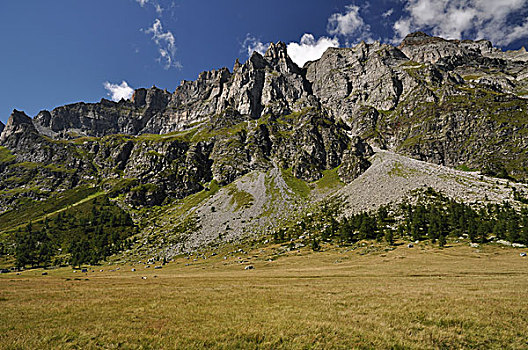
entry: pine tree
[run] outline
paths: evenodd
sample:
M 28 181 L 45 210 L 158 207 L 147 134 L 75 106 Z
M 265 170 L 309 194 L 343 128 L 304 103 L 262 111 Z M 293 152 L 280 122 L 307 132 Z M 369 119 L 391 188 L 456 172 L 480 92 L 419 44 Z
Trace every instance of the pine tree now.
M 35 266 L 36 262 L 36 256 L 35 258 L 36 250 L 36 243 L 33 236 L 31 232 L 26 229 L 26 232 L 21 232 L 16 235 L 15 240 L 15 265 L 19 268 L 23 268 L 28 265 Z
M 416 225 L 411 225 L 411 236 L 414 241 L 416 241 L 421 240 L 421 236 L 418 229 Z
M 445 246 L 447 242 L 446 241 L 446 237 L 444 235 L 440 235 L 438 239 L 438 243 L 440 247 L 444 247 Z
M 313 239 L 312 237 L 311 247 L 313 251 L 319 251 L 321 247 L 320 248 L 320 244 L 318 240 L 314 237 Z
M 524 226 L 521 232 L 520 239 L 521 243 L 525 245 L 528 245 L 528 226 Z
M 388 228 L 385 232 L 385 233 L 384 237 L 387 243 L 392 246 L 393 244 L 394 246 L 394 237 L 393 230 L 390 228 Z

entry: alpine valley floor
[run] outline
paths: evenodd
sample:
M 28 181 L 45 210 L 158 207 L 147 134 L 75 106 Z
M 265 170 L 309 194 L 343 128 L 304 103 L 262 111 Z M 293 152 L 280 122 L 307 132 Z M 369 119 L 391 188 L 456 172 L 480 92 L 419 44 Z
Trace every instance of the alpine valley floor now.
M 401 241 L 394 248 L 381 243 L 363 242 L 350 246 L 323 245 L 322 251 L 313 253 L 309 247 L 288 251 L 279 245 L 227 246 L 212 257 L 210 252 L 203 252 L 207 259 L 178 258 L 159 269 L 142 264 L 130 265 L 107 265 L 89 268 L 88 273 L 74 272 L 69 268 L 49 270 L 46 276 L 41 269 L 0 275 L 0 349 L 92 349 L 96 348 L 153 349 L 171 348 L 190 349 L 214 348 L 223 349 L 327 349 L 331 348 L 432 349 L 465 348 L 526 349 L 528 345 L 528 298 L 528 258 L 519 257 L 523 250 L 492 244 L 471 248 L 465 240 L 458 242 L 450 241 L 443 250 L 424 242 L 409 248 Z M 255 269 L 244 269 L 251 264 Z

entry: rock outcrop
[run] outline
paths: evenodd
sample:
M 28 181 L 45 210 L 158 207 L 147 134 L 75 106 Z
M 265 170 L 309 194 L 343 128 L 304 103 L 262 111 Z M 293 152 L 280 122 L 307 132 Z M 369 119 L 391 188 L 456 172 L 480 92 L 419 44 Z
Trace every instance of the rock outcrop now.
M 470 41 L 448 40 L 429 36 L 423 33 L 414 33 L 406 37 L 398 48 L 378 43 L 368 44 L 362 43 L 353 48 L 327 50 L 320 60 L 307 64 L 307 78 L 312 84 L 313 92 L 336 119 L 340 118 L 348 124 L 353 134 L 363 137 L 373 144 L 409 155 L 418 159 L 454 167 L 459 166 L 477 169 L 494 174 L 506 172 L 520 179 L 526 179 L 528 162 L 525 137 L 528 103 L 528 75 L 523 52 L 503 52 L 495 48 L 487 41 Z
M 276 168 L 289 169 L 296 178 L 312 183 L 322 177 L 323 171 L 338 168 L 337 173 L 342 181 L 350 182 L 367 169 L 372 151 L 367 143 L 402 153 L 421 160 L 454 167 L 459 166 L 526 179 L 528 175 L 527 133 L 528 75 L 526 50 L 503 52 L 486 41 L 447 40 L 414 32 L 397 47 L 376 42 L 371 44 L 362 43 L 352 48 L 330 48 L 318 59 L 300 68 L 289 57 L 285 43 L 272 44 L 264 55 L 255 52 L 243 65 L 237 60 L 232 71 L 226 68 L 201 73 L 196 81 L 183 81 L 173 93 L 157 88 L 137 89 L 131 99 L 115 102 L 104 99 L 97 103 L 77 103 L 42 112 L 32 119 L 22 112 L 14 111 L 6 126 L 1 125 L 0 146 L 5 147 L 10 155 L 0 169 L 1 190 L 10 195 L 9 200 L 0 200 L 4 205 L 17 196 L 43 197 L 81 185 L 97 186 L 107 190 L 119 188 L 116 193 L 132 206 L 159 205 L 206 189 L 213 180 L 222 187 L 255 170 L 266 172 Z

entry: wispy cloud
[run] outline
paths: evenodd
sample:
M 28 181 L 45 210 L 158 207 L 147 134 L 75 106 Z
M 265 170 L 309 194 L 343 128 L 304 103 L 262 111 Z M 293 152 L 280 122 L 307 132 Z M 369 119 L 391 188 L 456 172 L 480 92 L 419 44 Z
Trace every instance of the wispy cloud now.
M 347 5 L 343 13 L 334 13 L 328 18 L 327 29 L 328 34 L 335 36 L 341 36 L 345 38 L 347 42 L 355 43 L 361 40 L 371 41 L 370 25 L 366 24 L 360 13 L 360 7 L 353 5 Z
M 394 9 L 390 9 L 388 10 L 382 14 L 383 19 L 384 18 L 387 18 L 391 16 L 394 12 Z
M 175 37 L 172 32 L 168 30 L 164 32 L 163 26 L 160 19 L 156 19 L 152 26 L 150 28 L 143 30 L 147 34 L 152 34 L 152 39 L 158 48 L 159 56 L 157 60 L 162 64 L 166 70 L 173 68 L 182 68 L 181 64 L 176 58 L 176 54 L 177 48 L 175 42 Z
M 107 81 L 103 83 L 104 88 L 108 91 L 107 95 L 111 97 L 112 100 L 117 102 L 124 98 L 126 100 L 131 98 L 134 92 L 134 89 L 128 85 L 127 81 L 124 81 L 120 84 L 114 84 Z
M 146 4 L 150 4 L 154 9 L 159 17 L 162 17 L 165 11 L 165 10 L 169 10 L 171 14 L 171 18 L 174 14 L 174 11 L 170 11 L 171 10 L 172 10 L 176 7 L 176 3 L 174 1 L 162 0 L 135 0 L 140 6 L 144 8 Z
M 398 42 L 411 32 L 418 30 L 426 30 L 435 35 L 451 39 L 488 39 L 499 45 L 507 45 L 517 40 L 528 37 L 528 22 L 526 18 L 521 24 L 511 19 L 520 16 L 525 18 L 528 11 L 528 0 L 405 0 L 403 4 L 404 14 L 393 26 L 395 33 L 393 42 Z
M 249 57 L 254 53 L 252 52 L 257 52 L 261 54 L 263 56 L 267 49 L 270 45 L 270 43 L 264 43 L 260 40 L 248 33 L 243 43 L 242 44 L 242 52 L 246 52 L 248 57 Z
M 162 16 L 163 14 L 164 9 L 159 5 L 161 4 L 155 3 L 154 5 L 156 12 L 159 16 Z

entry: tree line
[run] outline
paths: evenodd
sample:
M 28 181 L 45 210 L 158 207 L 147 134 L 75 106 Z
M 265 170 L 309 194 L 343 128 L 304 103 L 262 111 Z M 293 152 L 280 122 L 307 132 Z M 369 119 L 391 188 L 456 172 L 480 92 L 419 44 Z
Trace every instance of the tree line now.
M 299 221 L 273 231 L 272 236 L 274 241 L 279 243 L 288 242 L 301 236 L 311 240 L 312 249 L 317 250 L 320 246 L 320 241 L 333 241 L 352 244 L 362 240 L 383 240 L 392 245 L 397 238 L 415 241 L 428 240 L 443 247 L 447 242 L 447 238 L 466 237 L 472 242 L 485 243 L 494 238 L 528 245 L 528 208 L 517 210 L 509 203 L 481 205 L 477 207 L 468 205 L 446 197 L 430 188 L 416 198 L 414 202 L 406 201 L 396 206 L 382 206 L 377 211 L 364 212 L 348 216 L 342 216 L 342 203 L 323 203 L 311 213 L 303 216 Z
M 75 267 L 87 263 L 96 264 L 109 256 L 129 247 L 132 243 L 128 238 L 138 230 L 129 215 L 111 202 L 106 197 L 102 197 L 78 207 L 68 209 L 42 221 L 28 224 L 14 231 L 14 245 L 15 267 L 22 268 L 27 266 L 36 267 L 44 267 L 52 265 L 61 265 L 69 263 Z

